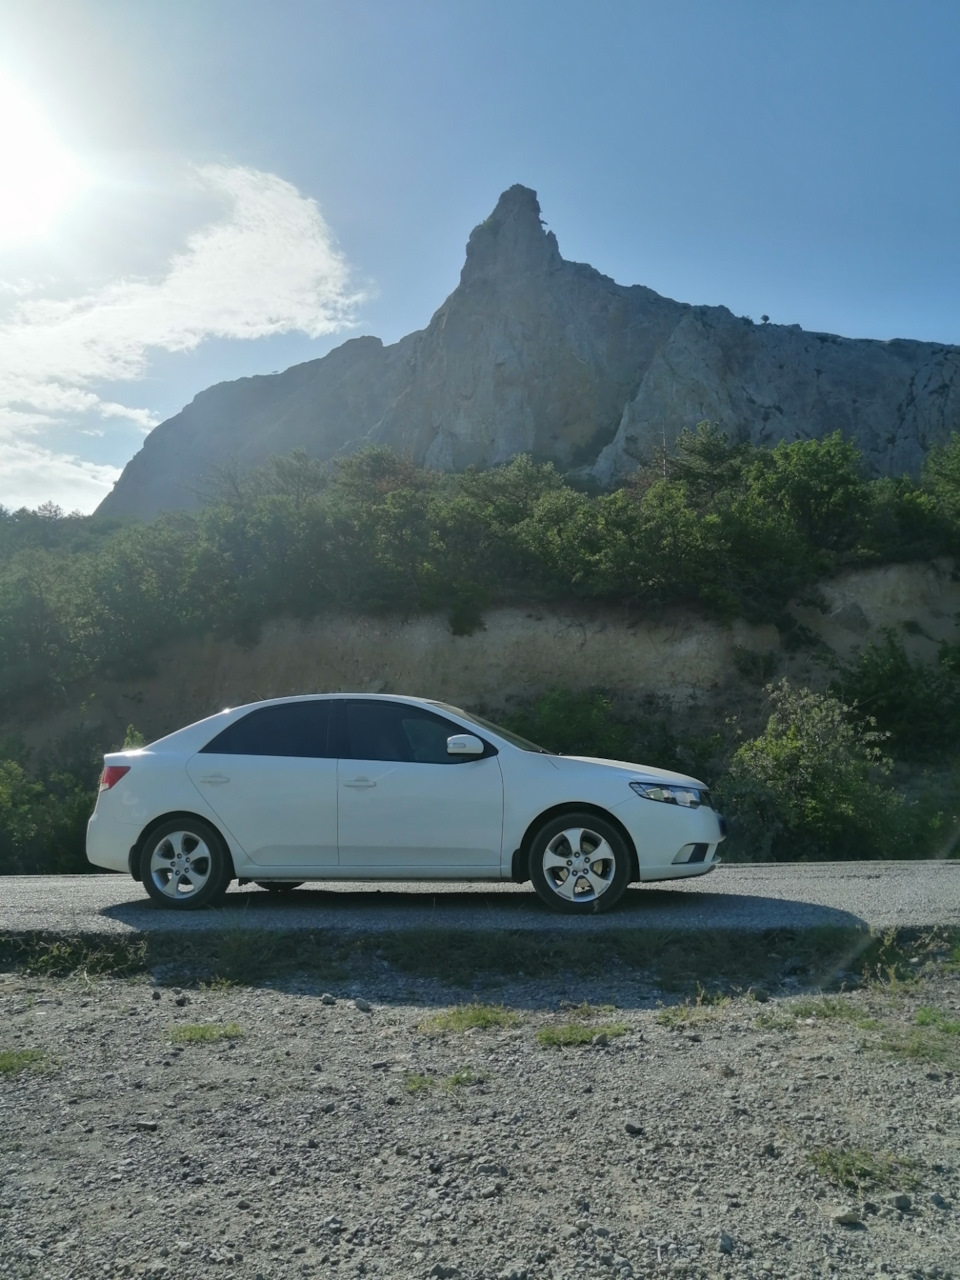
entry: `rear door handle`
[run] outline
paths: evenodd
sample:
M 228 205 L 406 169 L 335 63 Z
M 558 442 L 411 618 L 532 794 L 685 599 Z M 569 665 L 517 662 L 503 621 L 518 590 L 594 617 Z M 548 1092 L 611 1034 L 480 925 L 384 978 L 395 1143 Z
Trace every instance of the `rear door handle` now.
M 220 774 L 201 776 L 198 782 L 209 785 L 221 785 L 229 782 L 230 780 L 228 776 Z
M 342 786 L 354 789 L 367 789 L 375 787 L 377 782 L 366 777 L 359 777 L 345 782 Z

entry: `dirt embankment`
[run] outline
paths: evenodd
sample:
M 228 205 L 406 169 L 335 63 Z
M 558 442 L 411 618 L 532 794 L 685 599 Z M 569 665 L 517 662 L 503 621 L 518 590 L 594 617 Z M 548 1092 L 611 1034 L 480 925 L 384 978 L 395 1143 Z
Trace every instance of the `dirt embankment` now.
M 224 707 L 287 694 L 344 690 L 421 694 L 496 712 L 549 687 L 603 688 L 631 699 L 652 695 L 679 708 L 716 703 L 720 715 L 728 705 L 756 697 L 756 676 L 744 678 L 745 655 L 762 655 L 766 671 L 783 670 L 805 680 L 812 676 L 810 653 L 789 654 L 775 626 L 725 625 L 686 610 L 672 609 L 650 618 L 628 618 L 621 609 L 497 608 L 485 615 L 483 627 L 467 637 L 453 635 L 444 615 L 409 619 L 330 615 L 302 624 L 285 618 L 265 627 L 258 644 L 246 648 L 210 637 L 178 642 L 156 652 L 150 677 L 117 680 L 87 679 L 70 692 L 63 705 L 22 707 L 0 732 L 22 731 L 29 746 L 41 746 L 85 727 L 119 743 L 130 722 L 149 740 Z M 844 662 L 889 626 L 899 633 L 912 653 L 931 659 L 940 640 L 955 640 L 960 609 L 960 585 L 946 561 L 928 565 L 891 566 L 843 575 L 821 586 L 820 603 L 794 605 L 795 617 Z

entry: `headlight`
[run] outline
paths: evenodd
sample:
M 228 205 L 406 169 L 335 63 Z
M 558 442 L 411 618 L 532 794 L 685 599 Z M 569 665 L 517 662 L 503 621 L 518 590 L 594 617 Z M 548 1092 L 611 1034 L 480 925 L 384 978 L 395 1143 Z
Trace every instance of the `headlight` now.
M 635 793 L 645 799 L 692 808 L 703 806 L 710 807 L 709 792 L 684 785 L 633 781 L 629 785 Z

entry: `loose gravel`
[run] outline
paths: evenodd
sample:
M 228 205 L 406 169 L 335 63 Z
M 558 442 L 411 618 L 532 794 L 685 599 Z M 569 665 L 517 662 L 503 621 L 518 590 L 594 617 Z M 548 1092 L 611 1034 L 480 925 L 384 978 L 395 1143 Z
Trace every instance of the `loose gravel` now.
M 446 1017 L 465 997 L 436 980 L 383 976 L 329 987 L 305 975 L 262 987 L 171 988 L 155 977 L 41 979 L 0 973 L 0 1276 L 42 1280 L 351 1277 L 571 1280 L 590 1277 L 960 1277 L 960 980 L 947 964 L 918 966 L 915 980 L 831 995 L 803 991 L 787 974 L 777 990 L 676 1000 L 638 978 L 518 980 L 479 993 L 485 1003 Z

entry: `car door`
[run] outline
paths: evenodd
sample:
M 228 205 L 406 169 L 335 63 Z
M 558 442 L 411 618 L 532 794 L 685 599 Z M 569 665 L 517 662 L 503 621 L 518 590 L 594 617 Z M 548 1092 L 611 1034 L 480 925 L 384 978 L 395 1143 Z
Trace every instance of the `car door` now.
M 503 816 L 503 783 L 496 751 L 488 745 L 482 757 L 448 756 L 446 738 L 464 732 L 463 727 L 417 705 L 372 699 L 346 699 L 342 704 L 338 813 L 340 869 L 352 868 L 359 876 L 499 877 Z
M 226 728 L 187 762 L 186 773 L 254 867 L 277 875 L 295 875 L 337 866 L 337 760 L 330 748 L 332 699 L 307 699 L 258 707 Z

